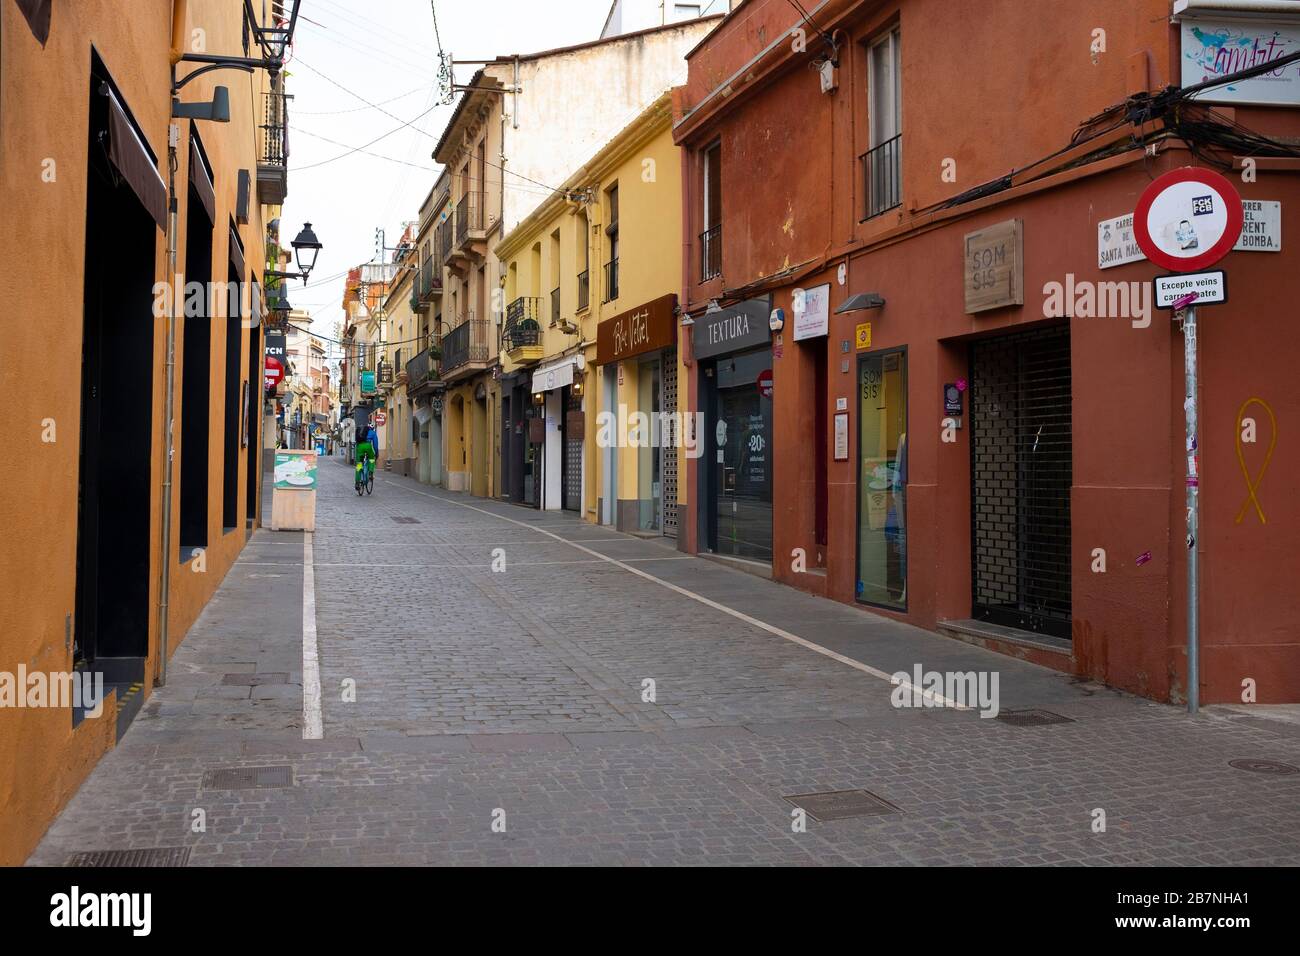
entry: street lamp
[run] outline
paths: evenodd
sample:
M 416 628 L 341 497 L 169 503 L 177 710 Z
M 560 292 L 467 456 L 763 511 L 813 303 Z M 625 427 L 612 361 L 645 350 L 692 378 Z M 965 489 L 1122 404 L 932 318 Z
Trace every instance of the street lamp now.
M 322 246 L 312 228 L 310 222 L 306 222 L 303 228 L 291 243 L 298 263 L 298 268 L 305 283 L 314 266 L 317 256 Z
M 263 274 L 268 278 L 288 279 L 301 278 L 305 284 L 311 271 L 315 266 L 317 257 L 323 246 L 311 227 L 311 223 L 307 222 L 290 244 L 294 250 L 299 270 L 297 273 L 268 270 Z

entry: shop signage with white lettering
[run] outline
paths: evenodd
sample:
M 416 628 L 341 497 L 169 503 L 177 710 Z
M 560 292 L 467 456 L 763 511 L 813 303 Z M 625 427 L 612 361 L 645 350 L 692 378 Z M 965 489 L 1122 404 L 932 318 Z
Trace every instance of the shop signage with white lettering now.
M 706 312 L 695 319 L 694 330 L 695 354 L 697 358 L 706 358 L 752 347 L 770 344 L 771 336 L 768 321 L 771 309 L 771 298 L 749 300 L 716 312 Z
M 677 295 L 668 294 L 601 322 L 597 328 L 597 351 L 596 364 L 606 364 L 655 350 L 672 347 L 676 340 L 676 319 Z

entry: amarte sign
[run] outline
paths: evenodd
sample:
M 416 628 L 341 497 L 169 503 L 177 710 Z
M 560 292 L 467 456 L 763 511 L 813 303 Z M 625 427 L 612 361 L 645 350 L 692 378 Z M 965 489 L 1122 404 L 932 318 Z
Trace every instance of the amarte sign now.
M 757 346 L 766 345 L 770 343 L 769 319 L 771 308 L 771 298 L 749 299 L 724 310 L 703 314 L 695 319 L 694 332 L 694 347 L 696 357 L 701 359 Z

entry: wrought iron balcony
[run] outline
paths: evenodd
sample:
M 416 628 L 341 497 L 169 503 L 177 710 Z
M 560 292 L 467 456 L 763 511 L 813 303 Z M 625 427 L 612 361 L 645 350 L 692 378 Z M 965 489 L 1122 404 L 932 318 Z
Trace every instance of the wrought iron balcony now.
M 287 138 L 288 123 L 287 114 L 288 97 L 282 92 L 267 92 L 262 94 L 263 102 L 263 122 L 259 125 L 260 141 L 258 151 L 257 182 L 259 203 L 269 205 L 281 205 L 287 195 L 287 167 L 289 150 Z
M 451 256 L 453 249 L 453 217 L 451 215 L 439 225 L 437 231 L 437 247 L 439 251 L 438 259 L 441 264 L 445 264 Z
M 901 205 L 901 134 L 864 153 L 860 158 L 863 168 L 864 194 L 866 205 L 864 218 L 871 218 Z
M 428 350 L 423 350 L 417 354 L 406 363 L 407 387 L 408 395 L 413 397 L 431 390 L 440 382 L 439 363 L 435 361 Z
M 722 247 L 721 240 L 722 226 L 721 222 L 700 234 L 701 248 L 701 281 L 707 281 L 721 275 L 721 255 Z
M 484 197 L 482 191 L 471 191 L 465 193 L 458 202 L 456 213 L 456 245 L 460 246 L 470 238 L 472 234 L 483 233 L 483 201 Z
M 605 275 L 605 284 L 604 301 L 609 302 L 619 298 L 619 261 L 616 256 L 604 265 Z
M 420 305 L 426 305 L 442 291 L 441 263 L 435 268 L 432 257 L 426 257 L 421 264 L 415 286 L 415 294 Z
M 448 375 L 472 363 L 485 363 L 490 360 L 492 347 L 489 341 L 489 321 L 475 318 L 472 312 L 461 315 L 459 323 L 447 333 L 443 340 L 443 374 Z
M 542 358 L 542 334 L 539 320 L 541 313 L 543 300 L 539 297 L 518 297 L 509 304 L 506 311 L 506 321 L 503 333 L 503 344 L 505 350 L 514 361 L 536 360 Z

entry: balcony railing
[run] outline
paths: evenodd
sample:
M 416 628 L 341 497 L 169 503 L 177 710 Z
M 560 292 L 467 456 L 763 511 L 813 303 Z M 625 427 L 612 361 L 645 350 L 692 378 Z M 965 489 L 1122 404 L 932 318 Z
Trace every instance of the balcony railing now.
M 471 231 L 480 232 L 483 228 L 483 193 L 478 191 L 471 191 L 462 196 L 457 206 L 456 217 L 456 242 L 458 246 L 465 242 Z
M 288 97 L 282 92 L 264 92 L 263 97 L 262 121 L 260 125 L 261 139 L 258 155 L 258 171 L 257 182 L 260 202 L 273 205 L 281 204 L 287 194 L 287 164 L 289 152 L 287 137 L 287 109 Z
M 551 291 L 551 305 L 550 322 L 551 326 L 555 326 L 559 324 L 560 318 L 560 311 L 561 291 L 559 287 Z
M 432 257 L 426 257 L 420 268 L 416 285 L 418 297 L 421 303 L 426 303 L 442 290 L 441 262 L 436 269 Z
M 722 227 L 720 223 L 700 234 L 701 250 L 701 281 L 707 281 L 721 275 L 721 237 Z
M 871 218 L 901 205 L 901 134 L 864 153 L 860 158 L 863 170 L 866 205 L 864 218 Z
M 486 320 L 475 318 L 473 313 L 466 313 L 458 324 L 443 338 L 443 365 L 444 373 L 449 373 L 458 368 L 472 362 L 487 362 L 490 357 L 490 347 L 488 339 L 488 328 L 490 323 Z
M 507 306 L 506 319 L 503 335 L 504 346 L 507 352 L 513 352 L 525 346 L 538 346 L 541 342 L 540 318 L 543 300 L 539 297 L 518 297 Z
M 450 257 L 453 250 L 452 236 L 453 232 L 453 217 L 449 217 L 439 224 L 437 232 L 437 246 L 440 252 L 439 261 L 445 264 Z
M 407 386 L 408 394 L 415 395 L 439 379 L 438 363 L 433 360 L 428 350 L 420 352 L 406 363 Z
M 579 312 L 589 307 L 590 285 L 589 270 L 585 270 L 577 275 L 577 308 Z
M 617 257 L 606 263 L 604 267 L 605 273 L 605 297 L 604 301 L 608 302 L 616 300 L 619 296 L 619 288 L 618 284 L 619 274 L 619 261 Z

